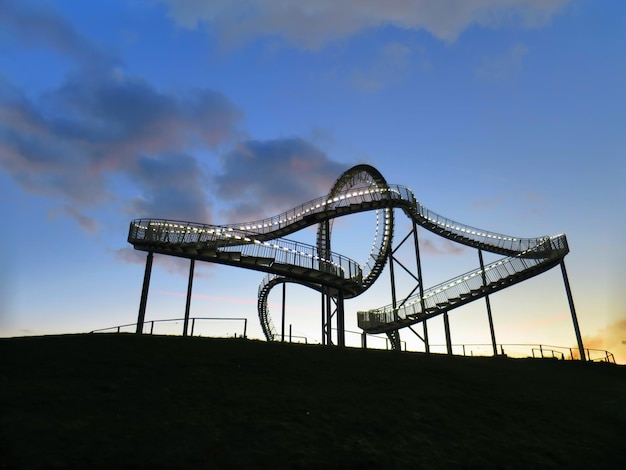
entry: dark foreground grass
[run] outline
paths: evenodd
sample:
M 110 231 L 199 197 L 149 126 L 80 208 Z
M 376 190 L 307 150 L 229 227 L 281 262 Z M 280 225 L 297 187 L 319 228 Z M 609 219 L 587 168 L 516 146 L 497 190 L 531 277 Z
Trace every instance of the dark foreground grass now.
M 0 339 L 0 468 L 502 468 L 626 468 L 626 368 L 622 366 L 558 361 L 459 357 L 270 343 L 252 341 L 104 334 Z

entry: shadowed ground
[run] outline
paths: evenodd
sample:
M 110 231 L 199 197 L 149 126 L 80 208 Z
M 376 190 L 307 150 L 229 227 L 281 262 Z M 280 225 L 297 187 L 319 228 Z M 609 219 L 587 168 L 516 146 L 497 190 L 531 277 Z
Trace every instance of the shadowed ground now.
M 99 334 L 0 339 L 0 468 L 401 468 L 621 468 L 626 460 L 624 437 L 626 430 L 626 367 L 617 365 L 549 360 L 462 357 L 259 342 L 243 340 Z

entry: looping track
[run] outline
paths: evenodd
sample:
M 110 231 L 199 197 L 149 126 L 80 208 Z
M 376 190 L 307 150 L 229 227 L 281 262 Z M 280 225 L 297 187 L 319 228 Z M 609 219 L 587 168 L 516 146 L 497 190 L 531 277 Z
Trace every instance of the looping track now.
M 391 252 L 394 223 L 394 209 L 400 209 L 416 224 L 448 240 L 481 250 L 503 255 L 501 259 L 480 269 L 465 273 L 404 300 L 400 306 L 387 306 L 358 313 L 358 325 L 367 333 L 391 332 L 422 321 L 542 273 L 559 264 L 569 250 L 565 235 L 519 238 L 479 229 L 453 221 L 429 210 L 419 203 L 410 189 L 400 185 L 389 185 L 377 169 L 367 165 L 358 165 L 348 170 L 338 178 L 328 195 L 312 200 L 276 216 L 252 222 L 217 226 L 158 219 L 139 219 L 131 222 L 128 241 L 140 250 L 246 268 L 268 273 L 259 287 L 258 312 L 266 339 L 271 340 L 276 336 L 267 307 L 267 298 L 273 286 L 286 282 L 294 282 L 335 295 L 340 291 L 345 298 L 355 297 L 367 290 L 380 275 Z M 334 218 L 367 211 L 377 211 L 379 219 L 371 252 L 364 267 L 353 260 L 331 251 L 331 223 Z M 283 238 L 290 234 L 317 223 L 318 227 L 316 245 L 310 245 Z

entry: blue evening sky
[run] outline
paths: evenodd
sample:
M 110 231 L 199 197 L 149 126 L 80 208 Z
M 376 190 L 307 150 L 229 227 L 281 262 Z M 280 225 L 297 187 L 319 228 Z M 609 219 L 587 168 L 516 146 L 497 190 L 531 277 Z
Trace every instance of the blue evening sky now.
M 83 332 L 136 321 L 146 255 L 126 243 L 129 221 L 140 216 L 220 224 L 253 220 L 278 213 L 326 193 L 342 171 L 360 162 L 375 166 L 391 183 L 409 186 L 426 207 L 461 223 L 521 238 L 567 233 L 571 251 L 565 259 L 585 346 L 610 350 L 626 363 L 626 310 L 622 298 L 626 276 L 625 223 L 626 73 L 626 3 L 619 0 L 396 0 L 392 1 L 148 0 L 89 2 L 74 0 L 0 0 L 0 212 L 2 219 L 0 294 L 0 335 L 11 336 Z M 558 268 L 491 296 L 498 343 L 539 343 L 571 347 L 576 343 L 561 273 Z M 257 287 L 264 273 L 198 262 L 191 316 L 248 318 L 248 336 L 262 338 L 256 310 Z M 156 254 L 146 320 L 184 316 L 188 262 Z M 424 281 L 426 288 L 479 266 L 476 253 L 421 230 Z M 287 321 L 294 335 L 321 342 L 319 295 L 300 286 L 287 287 Z M 375 214 L 365 213 L 335 221 L 333 250 L 365 262 L 374 232 Z M 455 344 L 488 343 L 490 339 L 483 300 L 451 312 L 452 339 Z M 391 303 L 386 273 L 373 289 L 346 303 L 347 329 L 357 331 L 356 312 Z M 238 322 L 203 322 L 200 334 L 240 334 Z M 274 324 L 280 325 L 281 292 L 273 292 L 269 300 Z M 442 320 L 434 319 L 431 328 L 432 343 L 444 344 Z M 423 350 L 420 340 L 408 330 L 401 334 L 409 349 Z M 409 221 L 397 212 L 397 239 L 408 233 Z M 291 237 L 314 245 L 313 229 Z M 348 345 L 360 345 L 359 335 L 348 333 Z M 407 278 L 398 282 L 407 291 L 413 287 Z M 371 346 L 384 346 L 384 340 L 371 339 Z

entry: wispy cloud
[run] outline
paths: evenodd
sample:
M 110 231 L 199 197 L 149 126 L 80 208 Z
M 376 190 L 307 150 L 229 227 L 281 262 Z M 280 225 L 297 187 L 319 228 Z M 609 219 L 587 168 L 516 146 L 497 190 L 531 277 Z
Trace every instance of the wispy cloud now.
M 26 2 L 11 0 L 1 0 L 0 5 L 0 27 L 22 45 L 28 47 L 45 47 L 73 59 L 77 62 L 83 64 L 93 64 L 99 66 L 106 64 L 110 66 L 118 63 L 117 58 L 106 50 L 80 34 L 51 7 L 40 2 L 30 5 Z
M 161 159 L 166 159 L 179 149 L 198 144 L 214 147 L 236 134 L 236 124 L 241 114 L 222 94 L 209 90 L 196 90 L 192 96 L 179 96 L 159 92 L 141 79 L 120 79 L 103 71 L 102 75 L 83 75 L 82 71 L 68 78 L 61 88 L 52 90 L 39 100 L 32 101 L 17 89 L 6 83 L 0 85 L 0 134 L 3 138 L 0 144 L 0 165 L 16 179 L 25 189 L 45 194 L 60 195 L 70 201 L 85 203 L 98 203 L 108 198 L 105 177 L 107 173 L 132 173 L 144 155 L 159 155 Z
M 610 324 L 599 330 L 593 335 L 585 335 L 583 339 L 584 348 L 607 350 L 615 355 L 616 362 L 622 364 L 626 364 L 626 311 L 625 317 Z
M 42 91 L 32 92 L 0 75 L 0 169 L 25 191 L 47 198 L 57 206 L 51 210 L 52 216 L 66 215 L 87 233 L 95 233 L 106 224 L 102 209 L 105 204 L 117 204 L 129 217 L 155 217 L 211 223 L 247 220 L 277 213 L 313 198 L 326 194 L 346 166 L 331 159 L 313 143 L 299 137 L 263 141 L 252 140 L 236 143 L 242 138 L 244 113 L 219 91 L 203 88 L 172 91 L 160 89 L 143 77 L 127 73 L 122 59 L 84 35 L 50 7 L 35 7 L 31 4 L 8 0 L 0 0 L 0 24 L 5 38 L 15 50 L 31 47 L 61 56 L 68 67 L 57 80 Z M 409 59 L 400 45 L 390 45 L 385 51 L 386 57 L 400 67 Z M 144 262 L 145 257 L 137 257 L 133 250 L 123 249 L 115 254 L 123 262 Z M 185 262 L 172 258 L 170 269 L 176 272 L 186 272 Z M 213 204 L 227 206 L 215 222 Z M 213 200 L 207 196 L 209 186 Z
M 221 93 L 205 88 L 176 92 L 160 91 L 142 77 L 125 75 L 120 61 L 75 31 L 72 26 L 52 11 L 33 8 L 5 0 L 0 3 L 0 22 L 17 41 L 50 49 L 71 59 L 74 65 L 61 84 L 33 98 L 8 80 L 0 81 L 0 168 L 7 173 L 25 190 L 59 200 L 64 211 L 88 231 L 94 231 L 98 225 L 84 214 L 84 209 L 114 199 L 108 181 L 111 175 L 121 176 L 132 182 L 141 193 L 125 207 L 132 214 L 156 215 L 156 207 L 164 217 L 188 217 L 192 220 L 208 221 L 211 212 L 206 207 L 201 164 L 184 150 L 202 148 L 217 150 L 237 138 L 243 113 Z
M 317 0 L 313 2 L 304 2 L 300 0 L 215 0 L 208 2 L 189 0 L 160 0 L 169 5 L 173 19 L 182 27 L 195 28 L 202 24 L 219 35 L 223 43 L 231 46 L 244 43 L 256 37 L 279 37 L 296 46 L 307 49 L 317 49 L 330 43 L 359 33 L 369 28 L 384 26 L 392 26 L 403 29 L 424 30 L 447 42 L 454 41 L 462 31 L 474 24 L 492 28 L 511 24 L 523 27 L 538 27 L 547 23 L 570 0 L 447 0 L 443 1 L 421 0 L 397 0 L 382 2 L 375 0 Z
M 464 246 L 448 240 L 434 240 L 426 238 L 422 238 L 420 241 L 420 251 L 428 255 L 432 256 L 455 255 L 462 255 L 466 250 Z
M 123 203 L 129 216 L 169 218 L 211 223 L 213 216 L 205 189 L 210 181 L 216 184 L 216 202 L 226 201 L 232 210 L 223 214 L 229 221 L 239 217 L 261 216 L 327 193 L 332 182 L 345 168 L 330 159 L 314 145 L 301 138 L 264 141 L 246 141 L 232 147 L 241 136 L 242 111 L 220 92 L 206 88 L 174 92 L 160 90 L 143 77 L 126 75 L 121 60 L 80 34 L 66 21 L 52 10 L 31 8 L 13 1 L 0 2 L 0 22 L 14 39 L 28 45 L 47 48 L 70 59 L 74 64 L 60 84 L 34 97 L 6 80 L 0 82 L 0 168 L 25 190 L 57 200 L 60 208 L 57 212 L 68 215 L 89 233 L 98 230 L 98 221 L 86 215 L 88 209 L 118 198 L 110 182 L 111 178 L 130 183 L 135 194 Z M 205 173 L 207 166 L 192 152 L 206 149 L 215 158 L 222 154 L 223 171 L 213 178 Z
M 230 203 L 230 208 L 223 216 L 230 222 L 239 222 L 250 221 L 277 214 L 297 205 L 328 193 L 334 181 L 347 167 L 330 159 L 324 152 L 306 140 L 299 138 L 290 138 L 265 141 L 248 141 L 240 143 L 236 148 L 223 156 L 223 172 L 213 179 L 215 190 L 220 199 Z
M 472 201 L 471 204 L 472 209 L 484 211 L 485 210 L 489 210 L 499 206 L 507 200 L 509 196 L 505 195 L 499 196 L 477 200 Z
M 382 46 L 375 52 L 374 57 L 370 63 L 353 71 L 351 75 L 350 82 L 356 89 L 367 92 L 376 91 L 404 80 L 409 74 L 416 55 L 420 52 L 409 45 L 397 42 L 391 42 Z
M 99 222 L 94 218 L 85 214 L 84 213 L 69 205 L 65 205 L 62 209 L 61 212 L 76 220 L 80 227 L 87 232 L 93 234 L 97 233 L 99 228 Z
M 515 44 L 500 55 L 489 57 L 484 57 L 481 64 L 475 71 L 477 77 L 484 80 L 489 80 L 498 81 L 507 79 L 516 75 L 522 69 L 524 57 L 528 54 L 528 49 L 521 44 Z

